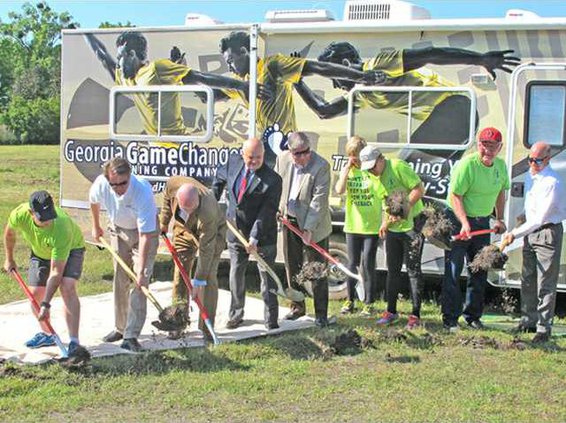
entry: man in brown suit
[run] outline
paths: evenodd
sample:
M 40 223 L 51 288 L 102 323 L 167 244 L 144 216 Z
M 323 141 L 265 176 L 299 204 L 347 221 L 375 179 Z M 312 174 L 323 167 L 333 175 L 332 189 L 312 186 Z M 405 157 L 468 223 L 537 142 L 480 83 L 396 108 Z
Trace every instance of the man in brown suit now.
M 192 281 L 195 291 L 193 295 L 198 295 L 209 314 L 211 322 L 214 326 L 218 295 L 218 288 L 217 271 L 221 253 L 225 247 L 226 224 L 225 217 L 212 191 L 206 189 L 197 181 L 188 177 L 176 176 L 169 179 L 166 185 L 160 217 L 161 231 L 166 233 L 172 219 L 173 221 L 173 242 L 182 264 L 190 275 L 197 252 L 199 257 Z M 175 268 L 173 284 L 173 303 L 188 303 L 187 288 L 181 279 L 179 270 Z M 198 327 L 206 337 L 211 337 L 205 329 L 204 322 L 200 318 Z M 172 332 L 169 337 L 178 338 L 182 334 L 178 332 Z
M 283 227 L 283 244 L 288 282 L 293 289 L 301 289 L 295 279 L 300 270 L 302 265 L 308 262 L 322 262 L 326 260 L 308 244 L 313 241 L 320 245 L 323 249 L 328 249 L 329 239 L 332 229 L 329 205 L 330 177 L 330 164 L 310 148 L 310 141 L 303 132 L 295 132 L 289 135 L 289 150 L 278 156 L 275 168 L 276 172 L 281 176 L 283 183 L 282 192 L 279 209 L 283 216 L 300 229 L 304 234 L 302 238 Z M 323 328 L 328 325 L 327 313 L 328 305 L 328 286 L 326 278 L 315 284 L 313 291 L 316 325 Z M 306 311 L 304 302 L 292 302 L 291 311 L 285 318 L 289 320 L 294 320 L 304 315 Z

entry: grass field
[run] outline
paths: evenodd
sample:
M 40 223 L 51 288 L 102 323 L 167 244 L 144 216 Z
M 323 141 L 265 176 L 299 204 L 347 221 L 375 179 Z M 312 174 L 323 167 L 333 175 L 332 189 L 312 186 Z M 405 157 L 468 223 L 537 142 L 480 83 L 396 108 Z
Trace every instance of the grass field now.
M 141 421 L 431 421 L 566 421 L 566 337 L 555 338 L 545 346 L 533 346 L 528 341 L 532 335 L 522 336 L 520 342 L 499 329 L 476 332 L 467 329 L 453 335 L 442 332 L 438 306 L 425 303 L 423 315 L 427 327 L 410 333 L 403 330 L 410 307 L 407 301 L 400 301 L 402 317 L 397 325 L 384 329 L 376 328 L 374 318 L 340 317 L 338 325 L 328 330 L 309 330 L 210 348 L 178 350 L 93 360 L 89 366 L 79 371 L 68 371 L 56 365 L 20 367 L 5 363 L 0 370 L 0 421 Z M 0 220 L 4 223 L 12 207 L 26 200 L 31 190 L 46 189 L 58 194 L 58 151 L 56 147 L 0 147 Z M 80 293 L 86 295 L 109 290 L 112 270 L 107 256 L 89 248 Z M 0 274 L 0 304 L 24 298 L 16 283 Z M 361 347 L 355 343 L 337 344 L 336 337 L 354 329 L 363 339 Z M 17 253 L 18 262 L 25 272 L 28 251 L 20 241 Z M 337 315 L 340 304 L 332 302 L 331 311 Z M 378 309 L 383 310 L 384 304 L 379 302 Z

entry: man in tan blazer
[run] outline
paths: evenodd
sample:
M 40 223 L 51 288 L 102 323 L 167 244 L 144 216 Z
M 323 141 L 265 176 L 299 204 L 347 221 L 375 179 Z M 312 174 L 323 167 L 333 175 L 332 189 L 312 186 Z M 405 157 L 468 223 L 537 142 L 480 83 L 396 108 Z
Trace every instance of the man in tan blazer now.
M 214 326 L 218 295 L 218 288 L 217 271 L 221 253 L 225 247 L 226 224 L 225 216 L 211 190 L 203 188 L 200 183 L 189 177 L 176 176 L 169 179 L 166 185 L 160 217 L 161 232 L 167 232 L 171 220 L 173 220 L 173 242 L 182 264 L 190 275 L 197 251 L 199 256 L 192 281 L 195 292 L 201 299 L 210 316 L 211 322 Z M 187 290 L 180 276 L 179 269 L 175 268 L 173 284 L 173 303 L 188 303 Z M 198 327 L 209 340 L 210 336 L 203 322 L 200 318 Z M 178 332 L 172 332 L 169 337 L 178 338 L 182 334 Z
M 321 262 L 326 261 L 322 256 L 308 245 L 312 240 L 327 250 L 332 229 L 329 206 L 330 176 L 330 164 L 311 149 L 310 141 L 303 132 L 294 132 L 289 137 L 289 150 L 278 156 L 275 168 L 276 172 L 282 177 L 283 185 L 280 207 L 280 213 L 304 232 L 302 239 L 283 226 L 283 244 L 287 276 L 289 285 L 296 289 L 301 289 L 295 279 L 303 264 L 314 261 Z M 328 325 L 327 313 L 328 305 L 328 285 L 326 277 L 313 286 L 313 292 L 316 323 L 320 328 Z M 285 318 L 289 320 L 294 320 L 304 315 L 306 311 L 304 302 L 292 302 L 291 311 Z

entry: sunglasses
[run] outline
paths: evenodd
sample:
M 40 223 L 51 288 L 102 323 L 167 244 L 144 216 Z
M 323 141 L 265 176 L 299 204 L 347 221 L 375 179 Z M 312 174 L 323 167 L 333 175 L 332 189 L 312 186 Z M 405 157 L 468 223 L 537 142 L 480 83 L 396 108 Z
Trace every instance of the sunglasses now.
M 310 153 L 310 148 L 307 148 L 307 149 L 300 151 L 295 151 L 291 152 L 293 156 L 298 157 L 304 155 L 306 155 Z
M 115 183 L 109 183 L 109 185 L 113 188 L 114 188 L 126 185 L 129 181 L 130 180 L 126 180 L 121 182 Z
M 540 158 L 536 158 L 528 157 L 527 159 L 529 164 L 536 164 L 537 166 L 541 166 L 547 158 L 548 157 Z

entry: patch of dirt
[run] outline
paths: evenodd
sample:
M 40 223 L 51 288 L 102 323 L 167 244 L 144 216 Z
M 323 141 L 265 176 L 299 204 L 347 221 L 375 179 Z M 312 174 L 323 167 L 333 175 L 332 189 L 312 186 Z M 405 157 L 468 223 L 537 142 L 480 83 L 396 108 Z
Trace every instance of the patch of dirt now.
M 315 336 L 315 341 L 321 350 L 322 357 L 326 359 L 330 358 L 335 355 L 352 355 L 360 353 L 362 349 L 374 347 L 372 341 L 362 336 L 354 329 L 340 331 L 332 330 L 318 332 Z
M 524 350 L 528 348 L 528 344 L 522 340 L 518 337 L 514 337 L 509 343 L 504 345 L 505 350 L 506 349 L 513 350 L 520 350 L 520 351 Z
M 82 346 L 78 346 L 69 357 L 59 360 L 59 364 L 63 367 L 70 370 L 78 369 L 83 367 L 87 365 L 87 364 L 91 359 L 91 355 L 87 349 Z
M 486 348 L 501 349 L 502 346 L 500 342 L 493 338 L 486 336 L 474 336 L 470 338 L 461 338 L 458 340 L 460 345 L 465 346 L 470 346 L 475 349 L 482 349 Z
M 158 329 L 164 331 L 179 331 L 183 330 L 187 327 L 190 322 L 186 308 L 186 304 L 176 304 L 178 305 L 167 306 L 159 315 L 159 321 L 153 321 L 152 324 L 154 326 Z
M 408 339 L 406 334 L 405 334 L 403 330 L 399 329 L 389 328 L 384 329 L 379 335 L 379 340 L 383 342 L 402 342 L 407 340 Z
M 505 264 L 508 259 L 508 256 L 500 250 L 498 246 L 491 244 L 480 250 L 478 254 L 474 258 L 469 267 L 471 271 L 475 273 L 481 271 L 486 271 L 490 269 L 503 269 Z

